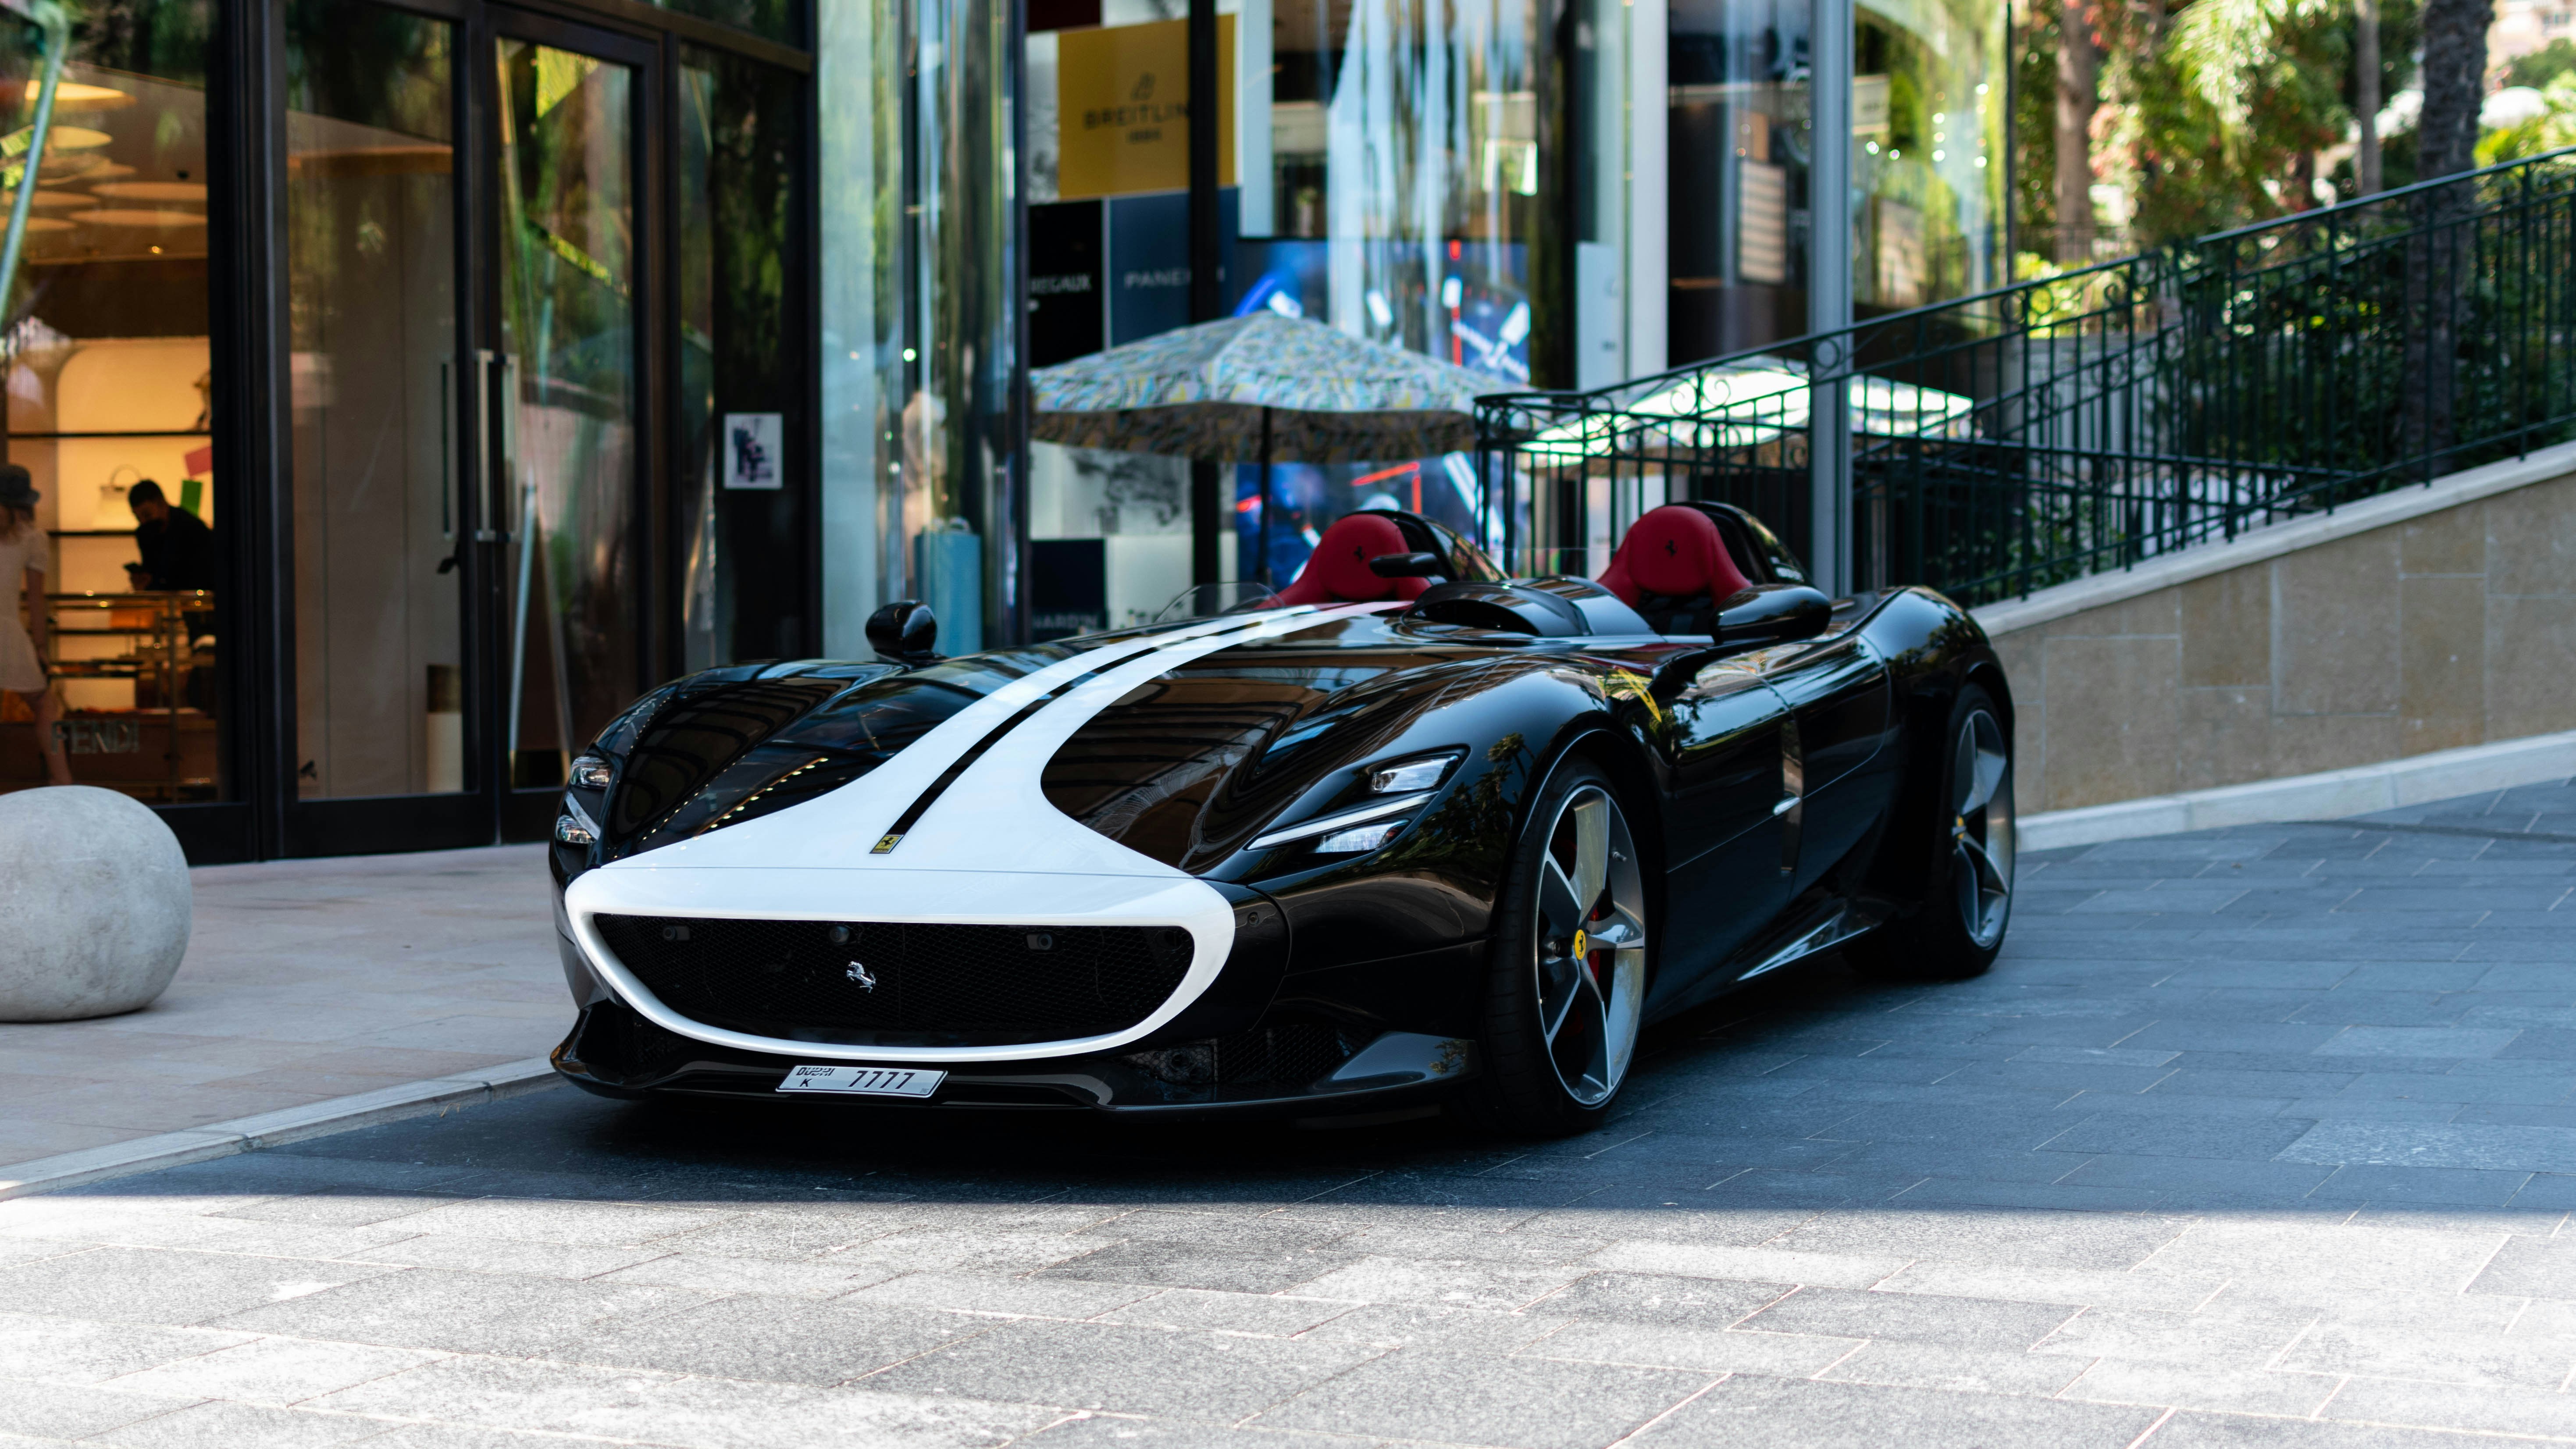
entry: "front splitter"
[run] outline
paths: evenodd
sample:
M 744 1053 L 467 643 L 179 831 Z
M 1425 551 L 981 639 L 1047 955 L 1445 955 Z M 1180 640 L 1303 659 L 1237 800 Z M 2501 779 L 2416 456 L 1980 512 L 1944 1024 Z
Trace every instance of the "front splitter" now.
M 947 1110 L 1076 1111 L 1122 1115 L 1252 1114 L 1300 1116 L 1376 1111 L 1442 1098 L 1474 1070 L 1471 1044 L 1408 1033 L 1384 1033 L 1346 1052 L 1312 1080 L 1224 1081 L 1214 1069 L 1219 1043 L 1180 1043 L 1141 1052 L 950 1065 L 937 1093 L 925 1100 L 856 1096 L 828 1098 L 835 1107 L 911 1112 Z M 665 1031 L 612 1001 L 592 1004 L 551 1058 L 557 1071 L 576 1086 L 612 1098 L 698 1098 L 785 1103 L 814 1103 L 817 1094 L 779 1092 L 778 1087 L 800 1059 L 707 1044 Z

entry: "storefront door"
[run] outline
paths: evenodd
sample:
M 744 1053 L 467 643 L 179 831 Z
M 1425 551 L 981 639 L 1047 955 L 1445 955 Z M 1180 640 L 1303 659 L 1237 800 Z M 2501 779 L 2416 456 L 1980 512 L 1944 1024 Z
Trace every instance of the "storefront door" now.
M 495 693 L 501 708 L 496 761 L 519 816 L 534 811 L 548 821 L 573 754 L 646 688 L 645 593 L 648 581 L 642 477 L 649 437 L 641 422 L 644 268 L 639 157 L 651 46 L 538 17 L 497 12 L 492 44 L 490 265 L 481 280 L 492 416 L 480 502 L 503 536 L 494 596 L 503 606 Z
M 542 829 L 573 752 L 643 688 L 648 672 L 644 398 L 648 244 L 642 162 L 654 44 L 494 6 L 447 19 L 356 0 L 291 11 L 287 252 L 294 381 L 293 494 L 296 744 L 286 854 L 473 844 Z

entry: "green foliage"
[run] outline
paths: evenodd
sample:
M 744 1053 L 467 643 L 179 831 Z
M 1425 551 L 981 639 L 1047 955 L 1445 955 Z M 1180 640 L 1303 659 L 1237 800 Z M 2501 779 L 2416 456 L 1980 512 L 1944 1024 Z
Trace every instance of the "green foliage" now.
M 2342 143 L 2353 125 L 2354 0 L 2183 0 L 2159 16 L 2154 8 L 2097 0 L 2089 14 L 2105 55 L 2093 161 L 2095 174 L 2128 187 L 2133 199 L 2132 238 L 2141 247 L 2164 245 L 2305 209 L 2317 203 L 2303 169 L 2309 156 Z M 2015 216 L 2025 235 L 2042 236 L 2053 223 L 2054 94 L 2058 21 L 2053 6 L 2039 5 L 2017 38 Z M 2383 99 L 2412 83 L 2419 38 L 2419 0 L 2362 0 L 2378 5 Z M 2382 146 L 2386 185 L 2411 177 L 2411 140 Z M 2351 194 L 2348 165 L 2337 173 L 2342 194 Z
M 2552 41 L 2540 50 L 2514 58 L 2507 66 L 2505 83 L 2509 86 L 2526 86 L 2545 90 L 2553 81 L 2576 70 L 2576 40 L 2562 38 Z
M 2016 234 L 2027 239 L 2053 237 L 2057 222 L 2054 191 L 2056 69 L 2060 27 L 2058 7 L 2049 3 L 2031 6 L 2028 22 L 2014 31 L 2012 115 L 2011 119 L 2016 155 L 2010 201 Z
M 2559 73 L 2540 88 L 2546 108 L 2542 113 L 2516 125 L 2491 129 L 2482 135 L 2475 150 L 2476 163 L 2482 167 L 2526 158 L 2576 143 L 2576 69 Z

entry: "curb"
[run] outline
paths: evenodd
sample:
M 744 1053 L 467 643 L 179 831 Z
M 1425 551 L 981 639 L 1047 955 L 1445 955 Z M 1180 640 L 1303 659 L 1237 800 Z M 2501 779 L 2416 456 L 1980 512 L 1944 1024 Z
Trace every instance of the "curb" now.
M 2026 816 L 2018 822 L 2017 850 L 2038 851 L 2230 826 L 2303 822 L 2344 822 L 2342 818 L 2479 793 L 2576 777 L 2576 730 L 2432 753 L 2374 765 Z
M 563 1083 L 546 1057 L 538 1057 L 448 1076 L 63 1154 L 0 1166 L 0 1200 L 55 1190 L 282 1145 L 334 1133 L 454 1110 L 556 1087 Z

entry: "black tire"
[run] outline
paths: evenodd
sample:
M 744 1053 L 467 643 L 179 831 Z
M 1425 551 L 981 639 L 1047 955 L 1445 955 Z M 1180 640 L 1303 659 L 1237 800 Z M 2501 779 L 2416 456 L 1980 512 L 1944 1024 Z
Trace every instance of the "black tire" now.
M 1939 786 L 1929 818 L 1899 824 L 1906 847 L 1929 852 L 1923 898 L 1845 950 L 1845 960 L 1863 976 L 1890 981 L 1943 981 L 1967 979 L 1986 972 L 1999 952 L 2008 926 L 2014 868 L 2013 766 L 2011 740 L 2001 712 L 1985 689 L 1972 684 L 1960 690 L 1942 739 Z
M 1645 872 L 1616 785 L 1598 766 L 1577 755 L 1561 760 L 1535 799 L 1513 850 L 1494 921 L 1478 1076 L 1468 1085 L 1463 1114 L 1488 1131 L 1516 1137 L 1568 1136 L 1597 1126 L 1614 1102 L 1632 1063 L 1644 1006 L 1651 930 Z

